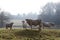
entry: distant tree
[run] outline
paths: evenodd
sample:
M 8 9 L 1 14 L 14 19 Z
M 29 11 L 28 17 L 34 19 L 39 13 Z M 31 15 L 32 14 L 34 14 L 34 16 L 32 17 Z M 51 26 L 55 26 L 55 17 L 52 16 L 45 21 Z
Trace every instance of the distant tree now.
M 25 20 L 26 18 L 26 14 L 24 13 L 23 12 L 22 20 Z
M 31 12 L 27 14 L 27 18 L 30 19 L 34 18 L 33 17 L 32 18 L 33 14 L 32 12 Z
M 47 21 L 51 22 L 54 21 L 54 17 L 55 13 L 54 8 L 55 10 L 55 4 L 53 3 L 47 3 L 42 9 L 42 11 L 38 18 L 38 19 L 42 19 L 43 21 Z
M 16 19 L 20 20 L 21 18 L 22 20 L 22 15 L 18 13 L 16 16 Z
M 29 13 L 25 16 L 29 19 L 37 19 L 37 15 L 38 17 L 37 13 L 33 13 L 31 12 Z
M 60 3 L 49 3 L 45 5 L 42 9 L 42 11 L 38 18 L 38 19 L 42 19 L 44 21 L 53 22 L 58 25 L 60 25 Z
M 0 15 L 0 27 L 4 27 L 5 22 L 7 22 L 9 18 L 3 13 L 5 12 L 1 12 Z

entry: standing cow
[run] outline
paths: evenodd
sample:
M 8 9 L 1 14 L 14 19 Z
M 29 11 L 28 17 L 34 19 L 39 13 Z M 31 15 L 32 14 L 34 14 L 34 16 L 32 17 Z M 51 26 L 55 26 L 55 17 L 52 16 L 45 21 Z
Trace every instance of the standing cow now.
M 25 22 L 25 21 L 22 21 L 22 25 L 25 30 L 27 26 Z
M 39 25 L 39 30 L 41 30 L 42 25 L 41 24 L 41 20 L 38 20 L 26 19 L 26 21 L 31 28 L 32 30 L 32 25 L 36 26 Z
M 14 22 L 10 23 L 7 23 L 6 25 L 6 29 L 10 28 L 11 31 L 13 23 Z

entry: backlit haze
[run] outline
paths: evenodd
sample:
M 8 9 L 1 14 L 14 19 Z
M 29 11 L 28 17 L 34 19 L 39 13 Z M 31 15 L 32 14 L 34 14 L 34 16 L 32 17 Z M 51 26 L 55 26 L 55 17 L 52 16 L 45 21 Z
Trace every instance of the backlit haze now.
M 40 10 L 46 3 L 51 2 L 60 2 L 60 0 L 0 0 L 0 5 L 1 11 L 5 11 L 9 12 L 14 15 L 19 14 L 17 13 L 23 14 L 23 13 L 27 14 L 31 12 L 34 13 L 36 12 L 38 15 Z

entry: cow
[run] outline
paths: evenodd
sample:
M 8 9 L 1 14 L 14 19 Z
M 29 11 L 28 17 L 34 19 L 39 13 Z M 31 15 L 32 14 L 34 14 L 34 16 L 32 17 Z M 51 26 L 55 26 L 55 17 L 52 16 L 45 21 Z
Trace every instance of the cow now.
M 25 30 L 27 26 L 25 22 L 25 21 L 22 21 L 22 25 Z
M 13 23 L 14 22 L 10 23 L 7 23 L 6 25 L 6 29 L 10 28 L 11 31 Z
M 49 28 L 53 26 L 55 26 L 55 24 L 51 22 L 44 22 L 42 23 L 43 25 L 43 30 L 44 28 L 44 27 L 48 27 Z
M 43 26 L 41 24 L 41 20 L 36 19 L 38 20 L 26 19 L 26 21 L 31 28 L 32 30 L 32 25 L 36 26 L 39 25 L 39 30 L 41 30 L 41 26 Z

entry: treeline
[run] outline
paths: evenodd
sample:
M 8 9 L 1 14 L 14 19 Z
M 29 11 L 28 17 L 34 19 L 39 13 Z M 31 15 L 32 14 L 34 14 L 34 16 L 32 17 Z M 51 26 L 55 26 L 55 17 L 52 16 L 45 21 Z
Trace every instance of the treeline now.
M 13 15 L 10 13 L 5 11 L 1 11 L 0 14 L 0 27 L 5 27 L 7 25 L 5 24 L 11 22 L 11 20 L 19 20 L 32 19 L 37 19 L 37 15 L 38 17 L 37 13 L 32 13 L 32 12 L 27 14 L 23 13 L 24 14 L 20 14 L 18 13 L 17 15 Z
M 52 3 L 47 3 L 44 7 L 40 8 L 43 10 L 41 11 L 40 12 L 40 16 L 39 14 L 38 19 L 42 19 L 44 21 L 50 22 L 54 22 L 55 24 L 60 25 L 60 3 L 54 3 L 50 2 Z
M 19 13 L 16 15 L 10 15 L 10 16 L 11 21 L 12 19 L 16 20 L 14 19 L 20 20 L 31 19 L 37 19 L 38 15 L 39 14 L 35 13 L 29 12 L 31 13 L 25 14 L 26 13 L 20 14 Z

